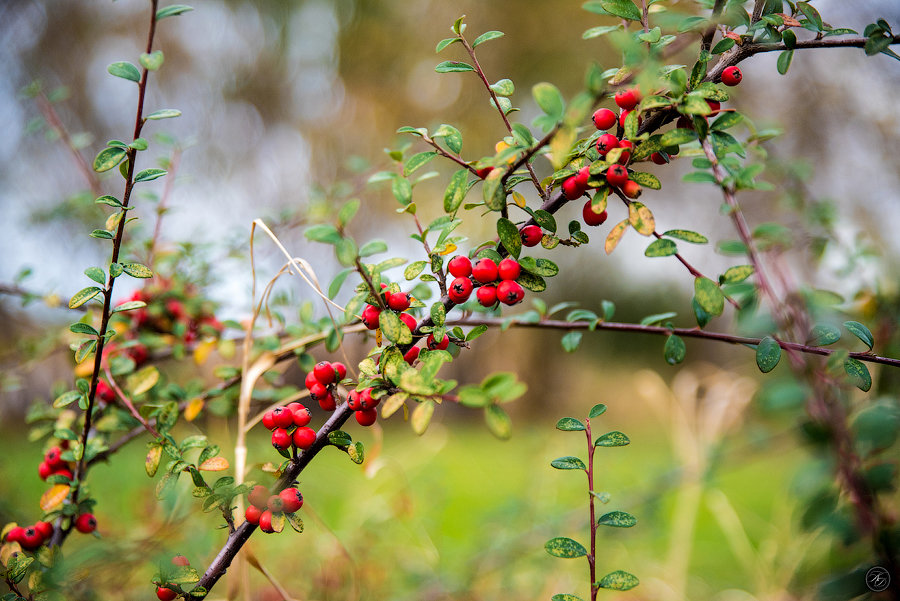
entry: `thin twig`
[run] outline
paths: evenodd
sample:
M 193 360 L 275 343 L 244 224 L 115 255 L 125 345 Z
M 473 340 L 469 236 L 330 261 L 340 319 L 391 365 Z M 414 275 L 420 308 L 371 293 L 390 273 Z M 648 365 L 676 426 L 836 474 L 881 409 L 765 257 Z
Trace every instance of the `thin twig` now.
M 113 376 L 108 366 L 103 369 L 110 386 L 135 419 L 140 422 L 144 429 L 152 434 L 156 438 L 161 438 L 161 436 L 156 430 L 139 412 L 130 399 L 118 385 Z
M 102 188 L 99 180 L 93 170 L 79 150 L 74 147 L 70 135 L 60 119 L 53 105 L 42 91 L 41 91 L 35 99 L 40 111 L 49 125 L 65 144 L 78 168 L 85 180 L 94 196 L 98 197 L 102 195 Z

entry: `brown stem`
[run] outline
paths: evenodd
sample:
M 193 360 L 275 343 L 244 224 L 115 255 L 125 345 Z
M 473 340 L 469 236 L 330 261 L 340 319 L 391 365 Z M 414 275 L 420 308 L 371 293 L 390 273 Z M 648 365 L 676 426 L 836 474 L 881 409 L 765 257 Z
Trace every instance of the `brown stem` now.
M 475 175 L 478 176 L 478 171 L 459 156 L 448 152 L 436 143 L 437 142 L 428 136 L 422 136 L 424 141 L 436 149 L 436 151 L 444 157 L 451 160 Z
M 701 50 L 710 51 L 711 44 L 716 30 L 716 24 L 714 22 L 704 31 L 701 42 Z M 725 0 L 716 0 L 713 7 L 711 19 L 715 21 L 717 17 L 721 14 L 725 4 Z
M 386 310 L 387 308 L 383 297 L 379 290 L 375 288 L 374 284 L 368 273 L 362 265 L 358 255 L 355 259 L 355 264 L 358 272 L 363 278 L 370 292 L 375 298 L 381 310 Z
M 152 434 L 156 438 L 161 438 L 161 436 L 156 430 L 139 412 L 130 399 L 118 385 L 112 375 L 110 370 L 107 366 L 104 370 L 106 377 L 113 390 L 135 419 L 140 422 L 144 429 Z
M 45 299 L 50 295 L 34 293 L 15 284 L 0 284 L 0 295 L 4 295 L 17 296 L 23 298 L 25 302 L 36 299 Z M 60 299 L 57 307 L 82 312 L 87 312 L 88 308 L 87 304 L 71 309 L 68 305 L 68 299 Z
M 67 148 L 70 152 L 79 171 L 85 179 L 93 195 L 96 197 L 102 196 L 102 188 L 99 180 L 83 155 L 74 146 L 67 130 L 61 121 L 53 105 L 42 91 L 36 98 L 37 105 L 40 111 L 49 125 L 65 144 Z
M 595 601 L 600 588 L 595 585 L 596 581 L 596 545 L 597 525 L 595 513 L 594 480 L 594 456 L 595 448 L 592 443 L 592 439 L 590 419 L 585 419 L 585 433 L 587 441 L 588 453 L 588 463 L 587 472 L 589 501 L 590 525 L 590 553 L 588 557 L 590 576 L 591 601 Z

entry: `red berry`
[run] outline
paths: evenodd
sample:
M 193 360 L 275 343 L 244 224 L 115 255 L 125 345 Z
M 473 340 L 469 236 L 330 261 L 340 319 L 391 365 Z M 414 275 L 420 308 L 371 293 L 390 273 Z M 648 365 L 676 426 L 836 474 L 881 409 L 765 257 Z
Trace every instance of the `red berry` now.
M 273 533 L 274 529 L 272 526 L 272 512 L 267 509 L 262 512 L 259 518 L 259 526 L 262 531 L 268 533 Z
M 268 488 L 262 485 L 255 485 L 250 491 L 248 495 L 248 499 L 251 504 L 258 509 L 261 510 L 265 508 L 270 493 Z
M 597 139 L 596 146 L 597 151 L 601 156 L 605 156 L 609 151 L 619 146 L 619 140 L 614 134 L 603 134 Z
M 189 560 L 185 556 L 178 554 L 173 557 L 171 561 L 173 565 L 185 567 L 190 565 Z
M 412 365 L 418 357 L 420 351 L 419 347 L 412 347 L 406 352 L 404 356 L 404 360 L 410 365 Z
M 492 259 L 484 257 L 477 260 L 473 266 L 473 278 L 480 283 L 489 283 L 495 281 L 498 277 L 498 268 L 496 263 Z
M 575 176 L 577 184 L 586 191 L 590 187 L 588 183 L 590 176 L 589 166 L 585 166 L 578 171 Z
M 5 540 L 7 542 L 17 542 L 21 544 L 21 541 L 23 537 L 26 529 L 20 526 L 14 526 L 7 534 Z
M 634 199 L 638 198 L 642 194 L 642 189 L 640 185 L 636 182 L 632 180 L 628 180 L 622 187 L 622 192 L 628 197 Z
M 330 392 L 325 395 L 325 397 L 318 400 L 318 404 L 321 409 L 325 411 L 332 411 L 336 409 L 336 400 Z
M 293 434 L 293 441 L 294 445 L 303 450 L 309 449 L 315 441 L 316 437 L 316 433 L 312 428 L 306 427 L 298 427 Z
M 311 413 L 307 407 L 299 403 L 290 403 L 287 408 L 291 411 L 293 421 L 293 425 L 300 426 L 306 426 L 311 420 Z
M 372 305 L 367 305 L 363 311 L 361 317 L 362 322 L 368 330 L 374 330 L 378 327 L 379 321 L 380 309 Z
M 536 225 L 527 225 L 520 230 L 523 245 L 527 247 L 533 247 L 540 243 L 543 236 L 543 233 L 540 227 Z
M 177 591 L 167 587 L 159 586 L 156 591 L 156 595 L 160 601 L 173 601 L 178 595 Z
M 64 477 L 69 480 L 73 480 L 74 476 L 70 469 L 64 468 L 56 468 L 51 475 L 60 475 Z
M 263 416 L 261 421 L 264 427 L 271 431 L 278 427 L 275 422 L 274 411 L 269 409 Z
M 497 288 L 493 285 L 486 285 L 478 288 L 476 292 L 476 297 L 480 305 L 490 308 L 494 306 L 497 302 Z
M 276 428 L 272 433 L 271 440 L 272 446 L 279 450 L 284 450 L 290 447 L 291 443 L 291 435 L 283 428 Z
M 731 86 L 736 86 L 742 81 L 742 71 L 736 66 L 730 66 L 723 70 L 721 81 L 724 85 Z
M 607 171 L 606 177 L 609 184 L 615 186 L 620 186 L 628 180 L 628 173 L 626 168 L 618 163 L 610 167 Z
M 115 402 L 116 398 L 115 392 L 105 380 L 99 379 L 97 384 L 96 397 L 102 402 L 108 404 Z
M 382 293 L 384 300 L 386 305 L 389 305 L 390 299 L 393 293 L 389 290 L 385 289 Z M 386 288 L 386 284 L 382 284 L 382 288 Z
M 273 420 L 276 427 L 285 428 L 292 426 L 294 421 L 293 413 L 285 407 L 276 407 L 271 412 L 273 416 Z
M 38 473 L 41 480 L 45 480 L 53 473 L 53 469 L 46 461 L 42 461 L 39 465 Z
M 35 523 L 34 527 L 40 535 L 43 541 L 45 541 L 50 538 L 53 532 L 53 526 L 50 522 L 39 521 Z
M 473 284 L 467 277 L 458 277 L 452 281 L 448 289 L 448 295 L 451 301 L 457 304 L 461 304 L 467 301 L 473 290 Z
M 278 495 L 271 495 L 267 501 L 267 509 L 275 513 L 283 511 L 283 503 L 282 498 Z
M 669 163 L 668 155 L 660 152 L 655 152 L 651 154 L 650 158 L 652 162 L 659 165 L 663 165 Z
M 470 259 L 465 256 L 460 255 L 452 258 L 448 264 L 448 272 L 455 277 L 468 277 L 472 272 L 472 267 Z
M 676 128 L 691 129 L 693 131 L 694 127 L 692 119 L 686 116 L 680 116 L 676 122 Z
M 318 382 L 309 390 L 310 396 L 313 400 L 319 400 L 324 399 L 328 392 L 327 388 L 323 385 Z
M 391 295 L 391 296 L 387 303 L 390 308 L 396 311 L 404 311 L 410 307 L 411 302 L 410 293 L 399 292 Z
M 617 118 L 615 114 L 612 110 L 605 108 L 601 108 L 594 113 L 592 118 L 593 122 L 598 130 L 607 130 L 615 125 Z
M 719 111 L 721 106 L 719 101 L 714 100 L 706 99 L 706 101 L 713 113 L 715 113 Z
M 490 173 L 494 168 L 492 167 L 483 167 L 485 168 L 477 169 L 476 172 L 478 177 L 482 179 L 485 179 Z
M 619 147 L 625 149 L 621 154 L 617 162 L 624 165 L 627 164 L 631 156 L 631 152 L 630 150 L 633 146 L 632 142 L 628 140 L 621 140 L 619 143 Z
M 440 343 L 437 343 L 432 333 L 426 338 L 426 345 L 429 350 L 446 350 L 449 346 L 449 337 L 445 334 L 442 339 Z
M 130 347 L 124 352 L 135 362 L 136 366 L 139 366 L 146 362 L 149 357 L 149 352 L 145 345 L 139 344 Z
M 579 184 L 576 176 L 571 176 L 563 181 L 562 188 L 563 193 L 567 199 L 572 200 L 576 199 L 583 195 L 585 190 Z
M 370 426 L 376 422 L 377 418 L 377 411 L 374 409 L 369 409 L 355 412 L 355 416 L 358 423 L 362 426 Z
M 632 110 L 637 104 L 639 100 L 639 95 L 636 88 L 630 88 L 632 89 L 619 90 L 615 95 L 614 99 L 616 104 L 621 108 L 625 110 Z
M 86 513 L 78 516 L 75 521 L 74 526 L 79 532 L 88 534 L 94 532 L 97 527 L 97 522 L 93 514 Z
M 412 331 L 416 330 L 417 324 L 416 319 L 410 314 L 406 313 L 402 313 L 398 316 L 404 324 Z
M 303 497 L 298 489 L 291 487 L 283 490 L 278 494 L 282 501 L 282 510 L 286 513 L 293 513 L 299 510 L 303 504 Z
M 515 259 L 507 257 L 501 261 L 498 267 L 498 275 L 501 280 L 514 280 L 518 278 L 521 272 L 521 266 Z
M 39 548 L 43 543 L 43 538 L 34 526 L 30 526 L 25 528 L 20 540 L 19 541 L 20 545 L 25 549 L 30 551 Z M 91 533 L 93 529 L 86 531 Z
M 310 371 L 305 378 L 305 384 L 307 389 L 310 390 L 313 386 L 319 382 L 315 375 L 314 371 Z
M 513 305 L 521 301 L 524 297 L 524 290 L 520 284 L 512 280 L 504 280 L 497 286 L 497 296 L 499 301 L 507 305 Z
M 327 386 L 335 381 L 335 370 L 331 363 L 327 361 L 323 361 L 316 364 L 313 371 L 315 377 L 322 385 Z
M 184 307 L 182 303 L 175 299 L 171 299 L 167 301 L 165 306 L 167 311 L 173 318 L 177 320 L 181 319 L 185 315 L 184 311 Z
M 341 381 L 346 377 L 347 369 L 343 363 L 339 362 L 335 362 L 331 364 L 333 365 L 335 372 L 337 381 Z
M 372 409 L 376 407 L 379 403 L 381 399 L 375 399 L 372 394 L 374 389 L 370 387 L 363 390 L 360 395 L 360 410 Z M 417 346 L 412 348 L 418 348 Z
M 605 222 L 608 216 L 607 211 L 605 210 L 598 214 L 592 210 L 592 201 L 588 200 L 583 207 L 582 214 L 585 224 L 591 226 L 598 226 Z
M 360 402 L 360 392 L 356 390 L 351 390 L 348 395 L 347 402 L 350 409 L 356 411 L 361 409 Z

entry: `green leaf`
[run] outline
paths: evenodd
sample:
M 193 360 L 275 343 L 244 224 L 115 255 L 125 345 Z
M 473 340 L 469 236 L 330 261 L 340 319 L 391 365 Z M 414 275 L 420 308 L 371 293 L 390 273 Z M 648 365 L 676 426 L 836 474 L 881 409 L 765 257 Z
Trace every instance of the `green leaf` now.
M 541 209 L 534 210 L 533 217 L 537 225 L 538 225 L 543 229 L 555 233 L 557 230 L 557 224 L 553 215 L 548 212 Z
M 482 324 L 475 327 L 466 334 L 465 339 L 466 342 L 472 341 L 487 332 L 488 328 L 487 326 Z
M 482 186 L 483 197 L 487 208 L 493 211 L 498 211 L 502 210 L 506 203 L 506 195 L 502 183 L 503 169 L 495 169 L 489 173 Z
M 543 292 L 547 286 L 545 281 L 541 276 L 530 273 L 524 269 L 516 281 L 518 283 L 526 289 L 535 292 Z
M 587 555 L 587 551 L 584 546 L 571 538 L 563 537 L 556 537 L 545 543 L 545 549 L 551 556 L 562 558 L 575 558 L 582 557 Z
M 138 68 L 130 62 L 124 61 L 120 61 L 109 64 L 107 70 L 111 75 L 135 82 L 139 82 L 141 78 L 141 74 Z
M 506 440 L 510 438 L 511 434 L 511 421 L 508 415 L 502 408 L 495 404 L 486 406 L 484 412 L 485 422 L 490 432 L 499 439 Z
M 786 50 L 778 54 L 776 66 L 777 66 L 777 71 L 782 75 L 786 74 L 791 64 L 794 52 L 793 50 Z
M 499 96 L 507 97 L 512 95 L 516 89 L 512 80 L 504 78 L 491 85 L 490 88 L 493 92 Z
M 605 35 L 614 31 L 621 29 L 621 25 L 616 25 L 614 26 L 599 26 L 591 28 L 582 33 L 582 39 L 589 39 Z
M 570 331 L 562 337 L 561 342 L 563 349 L 567 352 L 574 352 L 578 348 L 583 336 L 582 332 L 578 331 Z
M 83 397 L 82 393 L 78 391 L 72 390 L 64 393 L 55 399 L 53 403 L 53 408 L 61 408 L 69 405 L 77 401 Z
M 703 244 L 708 243 L 708 239 L 699 233 L 687 230 L 668 230 L 661 235 L 682 240 L 690 243 L 699 244 Z
M 446 310 L 442 302 L 440 300 L 434 303 L 433 303 L 430 309 L 430 314 L 434 325 L 440 327 L 444 326 L 446 317 Z
M 363 442 L 358 441 L 351 445 L 345 450 L 350 458 L 355 464 L 360 465 L 364 462 L 365 458 L 365 452 Z
M 409 158 L 404 165 L 403 172 L 405 178 L 434 158 L 438 153 L 435 151 L 427 151 L 418 153 Z
M 512 257 L 518 258 L 522 248 L 522 241 L 517 227 L 513 222 L 506 218 L 499 218 L 496 225 L 497 231 L 500 241 Z
M 359 250 L 359 257 L 367 257 L 376 254 L 383 253 L 388 251 L 388 247 L 387 243 L 381 240 L 371 240 L 363 245 Z
M 156 14 L 156 22 L 168 17 L 180 15 L 193 10 L 193 7 L 187 5 L 175 4 L 177 5 L 172 5 L 159 9 Z
M 869 350 L 872 350 L 874 343 L 874 337 L 868 328 L 860 322 L 854 321 L 847 321 L 842 325 L 850 332 L 862 341 L 867 346 Z
M 655 175 L 645 172 L 633 172 L 628 176 L 635 182 L 649 189 L 657 190 L 661 189 L 661 183 Z
M 607 574 L 596 584 L 601 588 L 624 591 L 629 590 L 639 585 L 639 579 L 626 571 L 618 570 Z
M 90 340 L 83 342 L 79 347 L 75 353 L 75 362 L 80 363 L 86 359 L 97 347 L 97 339 L 90 339 Z
M 458 154 L 461 150 L 463 142 L 462 139 L 462 135 L 457 128 L 447 124 L 441 124 L 438 129 L 434 132 L 433 137 L 443 137 L 445 142 L 451 151 Z
M 81 322 L 76 322 L 69 325 L 69 330 L 74 333 L 82 334 L 86 334 L 94 336 L 99 336 L 99 332 L 95 328 L 89 324 Z
M 351 268 L 347 268 L 338 273 L 332 281 L 328 289 L 328 296 L 333 299 L 339 292 L 346 279 L 354 270 Z
M 467 181 L 467 176 L 468 170 L 462 169 L 453 174 L 445 191 L 444 198 L 444 211 L 449 214 L 454 214 L 463 201 L 468 190 Z
M 538 276 L 553 277 L 559 273 L 559 267 L 551 260 L 542 258 L 524 257 L 520 257 L 519 262 L 521 267 L 525 271 Z
M 362 203 L 357 199 L 349 201 L 342 206 L 339 211 L 337 217 L 338 223 L 341 228 L 343 228 L 347 226 L 356 214 Z
M 760 342 L 757 347 L 756 354 L 756 360 L 758 367 L 762 373 L 769 373 L 776 367 L 780 360 L 782 352 L 781 348 L 777 341 L 771 336 L 766 336 Z
M 304 235 L 308 240 L 332 244 L 337 244 L 342 238 L 335 227 L 329 224 L 320 224 L 312 226 L 305 231 Z
M 95 201 L 95 203 L 110 206 L 117 208 L 121 208 L 122 204 L 119 200 L 112 196 L 106 195 L 98 197 Z
M 684 360 L 686 353 L 686 347 L 684 341 L 678 336 L 673 334 L 667 337 L 664 347 L 664 358 L 669 365 L 675 365 L 680 363 Z
M 474 67 L 464 62 L 452 61 L 443 61 L 435 67 L 435 71 L 439 73 L 462 72 L 475 71 Z
M 391 342 L 395 344 L 408 344 L 412 342 L 412 337 L 411 332 L 408 328 L 393 311 L 387 310 L 380 312 L 379 319 L 379 327 L 386 338 Z
M 97 173 L 107 171 L 117 166 L 126 156 L 126 150 L 118 147 L 107 147 L 96 156 L 93 162 L 93 168 Z M 120 202 L 118 206 L 122 206 Z
M 435 53 L 440 53 L 444 49 L 454 43 L 463 41 L 458 37 L 454 37 L 452 38 L 446 38 L 442 40 L 437 44 L 435 49 Z
M 718 183 L 714 175 L 711 173 L 701 171 L 689 172 L 682 177 L 682 181 L 692 183 L 711 183 L 715 184 Z
M 142 182 L 151 181 L 157 179 L 166 175 L 167 171 L 163 169 L 153 168 L 145 169 L 136 174 L 134 178 L 134 182 Z
M 434 401 L 427 400 L 418 404 L 413 411 L 410 420 L 411 427 L 416 434 L 421 436 L 426 430 L 434 413 L 435 405 Z
M 404 278 L 408 281 L 415 279 L 424 269 L 428 262 L 421 260 L 408 265 L 404 271 Z
M 88 277 L 99 284 L 104 285 L 106 280 L 106 273 L 102 268 L 98 267 L 88 267 L 84 272 Z
M 670 256 L 675 254 L 678 252 L 676 244 L 672 241 L 664 238 L 662 239 L 657 239 L 650 244 L 645 251 L 645 256 L 650 257 L 655 257 Z
M 660 138 L 660 144 L 664 147 L 684 144 L 697 139 L 697 134 L 695 130 L 684 128 L 678 128 L 665 133 Z
M 337 258 L 340 263 L 345 266 L 350 266 L 354 264 L 358 256 L 358 252 L 356 244 L 352 238 L 343 237 L 336 245 L 335 249 Z
M 69 308 L 73 309 L 81 306 L 102 292 L 101 288 L 95 287 L 86 287 L 81 290 L 71 297 L 68 304 Z
M 146 69 L 150 71 L 157 71 L 162 65 L 164 61 L 164 54 L 159 50 L 148 53 L 142 53 L 139 58 L 140 64 Z
M 143 119 L 147 120 L 159 120 L 171 118 L 176 118 L 182 115 L 181 110 L 173 109 L 163 109 L 152 112 Z
M 482 43 L 490 40 L 499 38 L 504 36 L 504 33 L 500 31 L 489 31 L 477 37 L 472 44 L 472 48 L 476 47 Z
M 152 270 L 140 263 L 123 263 L 121 265 L 124 272 L 132 277 L 145 279 L 153 276 Z
M 592 407 L 589 413 L 589 418 L 592 419 L 598 417 L 606 412 L 607 406 L 602 403 L 598 403 Z
M 336 430 L 328 433 L 328 443 L 335 446 L 342 447 L 348 447 L 352 442 L 352 436 L 348 433 L 342 430 Z
M 96 229 L 91 232 L 90 236 L 95 238 L 102 239 L 113 239 L 114 237 L 113 233 L 106 230 L 100 229 Z
M 392 193 L 401 205 L 406 206 L 412 201 L 412 188 L 411 184 L 407 179 L 396 176 L 392 182 Z
M 719 287 L 711 280 L 702 276 L 695 279 L 695 298 L 700 306 L 702 308 L 711 315 L 716 316 L 721 315 L 724 309 L 724 295 Z
M 726 51 L 731 49 L 735 44 L 735 40 L 728 38 L 723 38 L 711 49 L 711 54 L 720 54 Z
M 556 425 L 556 429 L 563 431 L 584 431 L 585 427 L 580 420 L 570 417 L 565 417 L 560 419 L 559 419 Z
M 556 594 L 551 597 L 551 601 L 583 601 L 583 599 L 575 595 L 567 594 Z
M 852 384 L 861 390 L 867 392 L 871 389 L 872 383 L 872 379 L 869 371 L 865 364 L 854 358 L 848 358 L 844 363 L 844 368 Z
M 533 96 L 538 106 L 554 121 L 558 121 L 562 118 L 565 108 L 565 104 L 561 94 L 557 88 L 552 84 L 545 82 L 541 82 L 532 87 Z
M 734 266 L 725 271 L 725 272 L 721 277 L 721 282 L 724 284 L 732 284 L 742 282 L 755 272 L 753 265 L 741 265 L 739 266 Z
M 631 443 L 627 435 L 619 431 L 612 431 L 598 437 L 594 442 L 594 446 L 599 447 L 614 447 L 625 446 Z
M 808 343 L 813 346 L 827 346 L 840 340 L 841 334 L 839 328 L 830 324 L 817 324 L 810 333 Z
M 639 8 L 630 0 L 601 0 L 600 3 L 603 9 L 615 16 L 625 19 L 635 21 L 640 21 L 642 16 Z
M 615 511 L 604 514 L 597 521 L 597 525 L 621 528 L 629 528 L 635 526 L 637 523 L 637 518 L 627 512 L 621 511 Z
M 146 302 L 142 301 L 127 301 L 120 304 L 113 308 L 112 313 L 123 312 L 140 308 L 147 306 Z
M 640 324 L 643 325 L 651 325 L 665 321 L 673 318 L 677 316 L 677 312 L 663 312 L 665 313 L 653 314 L 645 317 L 641 319 Z
M 555 459 L 551 462 L 551 466 L 557 469 L 564 470 L 586 470 L 586 466 L 580 458 L 572 456 L 567 456 Z

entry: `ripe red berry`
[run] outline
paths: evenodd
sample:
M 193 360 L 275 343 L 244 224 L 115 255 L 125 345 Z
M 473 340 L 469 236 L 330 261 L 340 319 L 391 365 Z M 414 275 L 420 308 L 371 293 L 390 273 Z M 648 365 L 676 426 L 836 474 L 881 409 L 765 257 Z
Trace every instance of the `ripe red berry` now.
M 402 313 L 398 316 L 404 324 L 412 331 L 416 330 L 417 324 L 416 319 L 410 314 L 406 313 Z
M 601 108 L 594 113 L 592 118 L 593 122 L 598 130 L 607 130 L 614 126 L 617 119 L 616 115 L 612 110 L 605 108 Z
M 298 489 L 291 487 L 283 490 L 278 494 L 282 501 L 282 510 L 286 513 L 293 513 L 299 510 L 303 504 L 303 497 Z
M 363 390 L 360 395 L 360 410 L 371 409 L 375 408 L 379 404 L 380 400 L 373 397 L 373 391 L 374 389 L 370 387 Z M 412 348 L 418 348 L 417 346 Z
M 614 99 L 616 104 L 621 108 L 625 110 L 631 110 L 636 106 L 639 101 L 639 93 L 636 88 L 629 88 L 631 89 L 620 90 L 616 93 Z
M 309 391 L 310 393 L 310 397 L 314 400 L 319 400 L 324 399 L 328 392 L 327 388 L 323 385 L 318 382 L 312 386 Z
M 638 198 L 642 194 L 642 189 L 640 185 L 636 182 L 632 180 L 628 180 L 622 187 L 622 192 L 628 197 L 634 199 Z
M 619 140 L 614 134 L 603 134 L 597 139 L 596 146 L 597 151 L 601 156 L 605 156 L 609 151 L 619 146 Z
M 324 397 L 318 400 L 318 404 L 321 409 L 325 411 L 332 411 L 336 409 L 336 400 L 332 394 L 333 393 L 328 392 Z
M 355 412 L 355 416 L 358 423 L 362 426 L 370 426 L 376 422 L 377 418 L 377 411 L 374 409 L 370 409 L 368 410 L 363 410 Z
M 632 142 L 628 140 L 621 140 L 619 143 L 619 147 L 624 149 L 619 158 L 617 162 L 623 165 L 627 164 L 631 156 L 631 150 L 630 150 L 633 146 Z
M 267 509 L 262 512 L 259 518 L 259 526 L 262 531 L 268 533 L 273 533 L 274 529 L 272 526 L 272 512 Z
M 477 301 L 483 306 L 489 308 L 494 306 L 497 302 L 497 288 L 493 285 L 486 285 L 478 288 L 476 294 Z
M 668 155 L 660 152 L 655 152 L 651 154 L 650 158 L 652 162 L 659 165 L 663 165 L 669 163 Z
M 25 549 L 30 551 L 39 548 L 43 543 L 43 538 L 33 525 L 25 528 L 20 540 L 19 541 L 20 545 Z M 86 531 L 91 533 L 93 529 Z
M 306 426 L 311 420 L 311 414 L 308 408 L 300 403 L 295 403 L 288 404 L 288 408 L 292 415 L 293 421 L 293 425 L 300 426 Z
M 316 364 L 313 371 L 315 377 L 322 385 L 327 386 L 335 381 L 335 370 L 331 363 L 327 361 L 323 361 Z
M 273 421 L 276 427 L 287 428 L 293 425 L 294 420 L 292 412 L 285 407 L 276 407 L 271 412 L 273 416 Z
M 713 113 L 715 113 L 719 111 L 721 106 L 719 101 L 714 100 L 706 99 L 706 101 Z
M 691 129 L 693 131 L 694 127 L 692 119 L 686 116 L 680 116 L 676 122 L 676 128 Z
M 97 527 L 97 522 L 93 514 L 85 513 L 78 516 L 77 517 L 74 523 L 75 528 L 80 532 L 88 534 L 94 532 Z
M 160 601 L 173 601 L 178 595 L 177 591 L 173 589 L 163 586 L 159 586 L 156 591 L 156 595 Z
M 361 317 L 362 322 L 368 330 L 374 330 L 378 327 L 379 321 L 380 309 L 372 305 L 367 305 L 363 311 Z
M 540 227 L 536 225 L 527 225 L 520 230 L 523 245 L 527 247 L 533 247 L 540 243 L 543 236 L 543 233 Z
M 437 343 L 433 335 L 434 334 L 430 334 L 426 340 L 426 345 L 429 350 L 446 350 L 449 346 L 449 337 L 445 334 L 442 339 L 440 343 Z
M 66 462 L 62 460 L 61 456 L 62 452 L 61 447 L 55 446 L 49 449 L 45 454 L 44 461 L 52 468 L 66 467 Z
M 468 277 L 472 272 L 472 267 L 470 259 L 465 256 L 460 255 L 452 258 L 448 263 L 448 272 L 455 277 Z
M 356 390 L 351 390 L 348 395 L 347 402 L 350 409 L 356 411 L 361 409 L 360 402 L 360 392 Z
M 339 381 L 343 380 L 346 376 L 347 370 L 346 366 L 340 362 L 333 362 L 332 365 L 335 371 L 336 375 L 336 380 Z
M 41 537 L 43 541 L 45 541 L 50 538 L 53 532 L 53 526 L 51 523 L 43 521 L 37 521 L 34 526 L 35 530 L 37 530 Z
M 742 81 L 742 71 L 736 66 L 730 66 L 723 70 L 721 81 L 724 85 L 731 86 L 736 86 Z
M 263 416 L 261 421 L 264 427 L 271 431 L 277 427 L 277 424 L 275 423 L 274 412 L 273 410 L 268 410 Z
M 591 226 L 598 226 L 605 222 L 608 216 L 606 210 L 605 210 L 598 214 L 592 210 L 592 201 L 588 200 L 583 207 L 582 214 L 585 224 Z
M 115 402 L 116 398 L 115 392 L 109 384 L 104 379 L 99 379 L 97 384 L 96 397 L 103 403 L 109 404 Z
M 22 537 L 23 537 L 25 532 L 25 528 L 20 526 L 14 526 L 7 534 L 5 540 L 7 542 L 17 542 L 21 544 Z
M 498 269 L 497 265 L 492 259 L 484 257 L 477 260 L 473 266 L 473 278 L 480 283 L 489 283 L 495 281 L 498 277 Z
M 524 297 L 524 290 L 520 284 L 512 280 L 503 280 L 497 287 L 497 296 L 499 301 L 507 305 L 513 305 L 521 301 Z
M 412 365 L 418 357 L 420 351 L 419 347 L 412 347 L 406 352 L 404 356 L 404 360 L 410 365 Z
M 303 450 L 309 449 L 315 441 L 316 437 L 316 433 L 312 428 L 306 427 L 298 427 L 293 434 L 293 441 L 294 445 Z
M 586 190 L 590 187 L 588 183 L 590 176 L 589 166 L 585 166 L 578 171 L 575 176 L 577 184 L 585 190 Z
M 305 386 L 309 391 L 313 386 L 319 382 L 315 375 L 314 370 L 307 373 L 305 380 Z
M 45 480 L 53 473 L 53 469 L 46 461 L 42 461 L 39 465 L 38 473 L 41 480 Z
M 467 301 L 473 290 L 473 284 L 467 277 L 458 277 L 452 281 L 448 289 L 448 295 L 451 301 L 457 304 L 461 304 Z
M 267 501 L 267 509 L 275 513 L 283 511 L 283 503 L 282 498 L 278 495 L 271 495 Z
M 391 296 L 387 303 L 390 308 L 396 311 L 404 311 L 410 307 L 411 302 L 410 293 L 399 292 L 391 295 Z
M 69 480 L 72 480 L 74 477 L 72 471 L 66 468 L 56 468 L 51 475 L 59 475 L 64 477 Z
M 563 193 L 567 199 L 572 200 L 576 199 L 583 195 L 585 190 L 578 183 L 576 176 L 571 176 L 563 181 L 562 188 Z
M 502 260 L 498 266 L 498 275 L 501 280 L 514 280 L 518 278 L 521 272 L 521 266 L 515 259 L 508 257 Z
M 270 495 L 269 489 L 262 485 L 256 485 L 249 491 L 248 498 L 249 502 L 255 507 L 260 510 L 264 509 L 266 506 L 268 498 Z
M 147 347 L 142 344 L 137 344 L 137 345 L 127 348 L 125 353 L 135 362 L 136 366 L 140 366 L 148 360 L 149 354 Z
M 272 433 L 271 440 L 272 446 L 279 450 L 284 450 L 290 447 L 291 441 L 291 435 L 283 428 L 276 428 Z
M 607 170 L 606 177 L 609 184 L 615 186 L 620 186 L 628 180 L 628 174 L 627 169 L 622 165 L 617 164 L 613 165 Z
M 483 167 L 485 168 L 477 169 L 476 172 L 478 177 L 482 179 L 485 179 L 490 173 L 494 168 L 492 167 Z
M 189 561 L 184 555 L 178 554 L 173 557 L 171 561 L 173 565 L 185 567 L 190 565 Z

